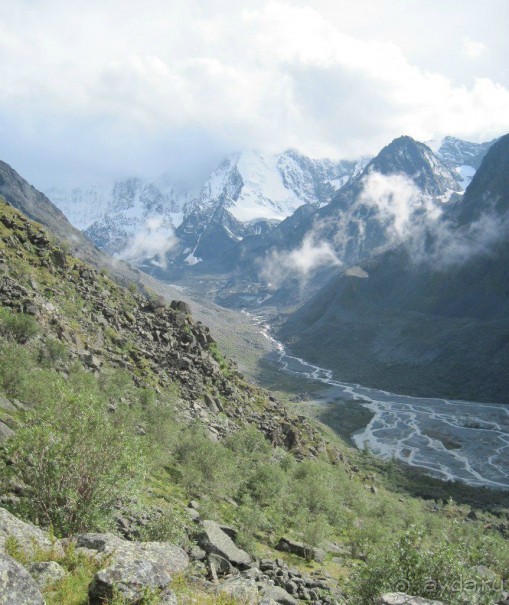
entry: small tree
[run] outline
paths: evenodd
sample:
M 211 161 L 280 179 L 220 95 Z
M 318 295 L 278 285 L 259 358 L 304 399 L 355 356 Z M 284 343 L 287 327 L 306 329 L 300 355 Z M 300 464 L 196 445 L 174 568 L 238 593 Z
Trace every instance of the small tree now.
M 120 413 L 107 413 L 104 398 L 92 389 L 80 388 L 79 382 L 66 382 L 56 376 L 51 388 L 51 397 L 46 396 L 45 401 L 28 414 L 24 425 L 9 444 L 9 455 L 13 462 L 14 473 L 29 486 L 29 496 L 21 505 L 26 517 L 35 522 L 45 525 L 52 525 L 59 534 L 66 535 L 82 531 L 107 527 L 112 517 L 112 511 L 117 500 L 137 490 L 144 471 L 144 458 L 139 442 L 127 417 Z

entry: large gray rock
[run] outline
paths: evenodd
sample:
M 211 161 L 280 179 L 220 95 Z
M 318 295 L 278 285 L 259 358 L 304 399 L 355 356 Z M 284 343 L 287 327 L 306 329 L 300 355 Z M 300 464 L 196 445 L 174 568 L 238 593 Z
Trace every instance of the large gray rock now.
M 217 590 L 218 594 L 225 595 L 244 605 L 258 605 L 259 601 L 258 589 L 256 583 L 252 580 L 238 577 L 227 581 L 219 586 Z
M 123 563 L 137 560 L 144 561 L 159 565 L 169 574 L 177 573 L 186 569 L 189 564 L 189 558 L 182 548 L 166 542 L 133 542 L 122 539 L 112 534 L 97 534 L 92 533 L 79 535 L 76 540 L 76 546 L 89 554 L 95 552 L 98 556 L 99 560 L 107 558 L 110 564 Z
M 0 421 L 0 444 L 4 443 L 5 442 L 16 433 L 4 423 L 5 422 Z
M 410 596 L 404 593 L 388 593 L 381 596 L 376 605 L 443 605 L 443 603 L 438 601 L 425 599 L 420 597 L 416 597 Z
M 298 605 L 298 601 L 285 590 L 278 586 L 265 585 L 261 585 L 260 590 L 261 596 L 265 599 L 270 599 L 274 601 L 280 605 Z
M 17 547 L 21 550 L 29 557 L 36 551 L 44 550 L 49 552 L 53 551 L 56 555 L 60 556 L 64 555 L 62 547 L 59 541 L 52 542 L 44 531 L 29 523 L 25 523 L 4 509 L 0 507 L 0 552 L 5 552 L 5 544 L 7 539 L 11 538 L 15 539 Z
M 12 558 L 4 554 L 0 553 L 0 603 L 7 605 L 44 605 L 44 600 L 38 586 L 27 570 Z
M 121 596 L 126 602 L 135 604 L 141 600 L 148 590 L 158 593 L 169 590 L 169 586 L 171 582 L 171 577 L 161 565 L 145 560 L 133 560 L 117 563 L 97 572 L 89 587 L 89 599 L 90 605 L 102 605 L 110 600 L 115 596 Z
M 228 560 L 221 556 L 213 553 L 212 553 L 207 556 L 208 565 L 212 579 L 216 581 L 219 577 L 230 576 L 234 574 L 238 574 L 240 572 L 234 568 Z
M 279 541 L 275 548 L 280 551 L 290 553 L 305 558 L 314 560 L 318 562 L 323 562 L 325 555 L 324 550 L 284 537 L 282 537 Z
M 202 524 L 202 530 L 198 537 L 198 543 L 207 553 L 216 554 L 226 559 L 236 566 L 241 567 L 249 565 L 252 560 L 249 554 L 237 547 L 233 541 L 220 527 L 215 521 L 205 520 Z
M 67 576 L 67 572 L 55 561 L 48 562 L 40 562 L 31 564 L 26 568 L 34 579 L 41 590 L 45 589 L 50 586 L 63 579 Z

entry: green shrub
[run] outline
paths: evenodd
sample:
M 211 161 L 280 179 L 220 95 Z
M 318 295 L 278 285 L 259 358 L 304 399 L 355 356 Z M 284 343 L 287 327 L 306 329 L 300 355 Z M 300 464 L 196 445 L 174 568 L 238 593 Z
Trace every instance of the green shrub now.
M 190 496 L 206 494 L 213 499 L 220 499 L 226 497 L 234 497 L 242 479 L 239 475 L 237 458 L 233 452 L 222 444 L 211 442 L 199 427 L 194 427 L 190 430 L 184 431 L 176 447 L 175 458 L 177 462 L 180 481 Z
M 268 507 L 279 498 L 286 487 L 287 477 L 284 471 L 277 464 L 265 464 L 259 466 L 252 474 L 247 481 L 246 487 L 250 495 L 257 504 L 263 507 Z
M 24 347 L 18 344 L 2 342 L 0 346 L 0 386 L 5 393 L 9 396 L 24 399 L 23 395 L 23 391 L 27 383 L 31 378 L 31 373 L 35 367 L 35 363 L 32 354 Z
M 52 368 L 56 366 L 60 363 L 64 363 L 69 359 L 69 354 L 66 345 L 55 338 L 48 337 L 43 340 L 42 346 L 39 348 L 38 359 L 38 363 L 42 366 L 48 368 Z
M 188 519 L 183 510 L 172 507 L 167 507 L 159 517 L 151 518 L 145 526 L 139 531 L 139 539 L 142 541 L 166 541 L 175 544 L 184 545 L 187 539 L 186 531 L 185 530 Z
M 66 535 L 82 531 L 105 528 L 110 524 L 114 505 L 118 499 L 135 493 L 144 472 L 144 459 L 138 439 L 134 436 L 127 414 L 111 414 L 106 411 L 105 400 L 79 375 L 65 381 L 56 375 L 48 387 L 45 400 L 27 415 L 23 426 L 9 444 L 9 452 L 17 477 L 30 487 L 29 497 L 20 504 L 21 512 L 32 521 L 44 525 L 52 525 L 59 534 Z
M 500 596 L 500 583 L 477 573 L 465 559 L 467 554 L 461 544 L 455 544 L 445 539 L 434 538 L 432 543 L 426 540 L 424 530 L 412 526 L 394 542 L 387 538 L 386 543 L 371 551 L 364 566 L 357 572 L 351 588 L 352 602 L 356 605 L 371 605 L 375 603 L 378 596 L 385 592 L 400 592 L 444 602 L 450 605 L 492 605 Z
M 39 328 L 36 320 L 33 316 L 21 313 L 14 313 L 4 308 L 0 308 L 0 328 L 4 335 L 11 338 L 19 343 L 26 343 L 39 332 Z

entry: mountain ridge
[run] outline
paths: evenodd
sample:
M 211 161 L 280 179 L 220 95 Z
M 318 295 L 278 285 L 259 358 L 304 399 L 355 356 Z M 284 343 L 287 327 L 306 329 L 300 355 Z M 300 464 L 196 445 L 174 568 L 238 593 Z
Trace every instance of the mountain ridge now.
M 360 278 L 347 272 L 335 278 L 308 303 L 288 319 L 280 333 L 299 354 L 340 372 L 344 380 L 426 396 L 432 383 L 436 394 L 452 398 L 505 402 L 509 391 L 506 375 L 500 368 L 509 363 L 507 336 L 509 332 L 507 266 L 509 262 L 507 203 L 509 160 L 509 135 L 505 135 L 492 146 L 462 199 L 451 207 L 452 224 L 447 223 L 447 239 L 442 243 L 443 231 L 430 232 L 425 238 L 428 257 L 416 263 L 409 248 L 404 243 L 360 264 L 366 277 Z M 447 249 L 454 253 L 464 240 L 472 251 L 470 256 L 447 262 Z M 432 253 L 435 246 L 443 265 L 434 265 Z M 482 241 L 484 225 L 488 228 L 486 244 Z M 495 224 L 499 237 L 490 239 Z M 493 173 L 499 175 L 498 180 L 492 180 Z

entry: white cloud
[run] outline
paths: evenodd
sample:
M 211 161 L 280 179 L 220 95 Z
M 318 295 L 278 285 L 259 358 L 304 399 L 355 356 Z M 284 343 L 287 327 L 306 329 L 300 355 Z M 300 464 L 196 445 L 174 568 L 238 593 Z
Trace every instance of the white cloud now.
M 297 279 L 303 284 L 317 270 L 324 267 L 337 266 L 341 264 L 332 246 L 327 242 L 319 242 L 315 240 L 314 233 L 309 233 L 298 248 L 288 251 L 273 251 L 262 260 L 263 265 L 260 271 L 260 277 L 271 287 L 278 288 L 287 280 Z
M 471 39 L 467 37 L 463 39 L 462 50 L 462 54 L 472 59 L 477 59 L 484 55 L 487 51 L 487 47 L 482 43 Z
M 166 254 L 179 242 L 176 237 L 172 228 L 164 224 L 162 219 L 156 217 L 152 217 L 146 220 L 144 227 L 138 230 L 126 249 L 121 252 L 118 256 L 123 259 L 128 261 L 135 262 L 149 258 L 153 264 L 165 268 L 167 263 Z
M 320 1 L 311 2 L 226 0 L 182 1 L 149 0 L 141 6 L 133 0 L 70 2 L 62 0 L 5 0 L 0 7 L 0 131 L 6 144 L 7 160 L 17 161 L 38 183 L 53 184 L 65 173 L 107 171 L 121 173 L 170 170 L 177 177 L 208 170 L 222 154 L 245 147 L 275 152 L 293 146 L 311 155 L 349 156 L 375 152 L 390 139 L 404 133 L 422 140 L 449 134 L 480 140 L 490 138 L 509 130 L 509 89 L 491 77 L 479 77 L 460 84 L 438 71 L 429 71 L 410 61 L 400 46 L 390 39 L 366 35 L 361 26 L 342 30 L 342 12 L 349 11 L 349 3 L 339 1 L 332 20 Z M 362 3 L 367 18 L 370 6 L 376 15 L 376 3 Z M 478 44 L 468 37 L 470 52 L 480 52 Z
M 498 242 L 507 237 L 509 222 L 487 212 L 482 213 L 478 220 L 463 227 L 457 227 L 454 222 L 446 218 L 444 205 L 421 193 L 412 181 L 404 175 L 384 175 L 374 172 L 365 178 L 363 190 L 357 203 L 368 205 L 376 210 L 376 218 L 383 225 L 387 235 L 387 246 L 403 244 L 409 252 L 411 260 L 417 264 L 427 264 L 437 268 L 442 268 L 463 263 L 474 256 L 490 253 Z
M 433 223 L 442 216 L 442 208 L 434 201 L 422 193 L 411 179 L 402 174 L 383 175 L 377 172 L 371 172 L 364 180 L 362 192 L 357 203 L 375 207 L 377 211 L 377 218 L 386 227 L 389 238 L 396 242 L 407 239 L 414 233 L 417 225 L 422 222 Z

